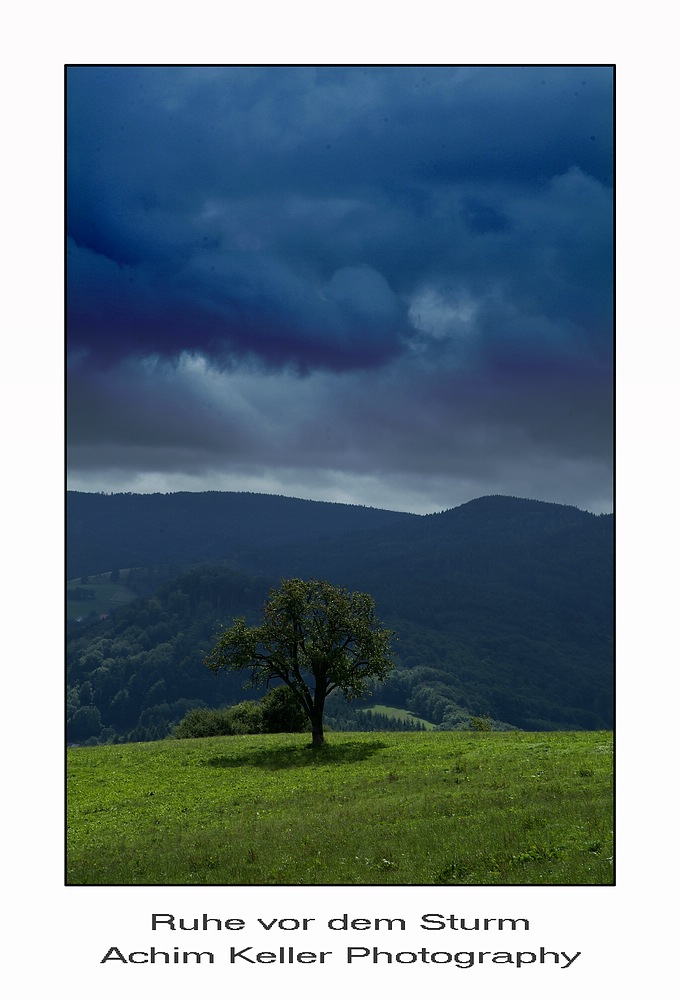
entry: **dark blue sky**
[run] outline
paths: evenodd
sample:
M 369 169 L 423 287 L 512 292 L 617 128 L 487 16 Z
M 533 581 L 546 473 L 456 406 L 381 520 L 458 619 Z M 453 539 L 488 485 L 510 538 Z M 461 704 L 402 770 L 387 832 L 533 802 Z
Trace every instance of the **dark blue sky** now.
M 67 74 L 69 442 L 70 486 L 87 490 L 246 489 L 422 512 L 443 509 L 490 492 L 570 503 L 596 511 L 611 510 L 612 414 L 612 289 L 613 73 L 610 67 L 91 67 L 71 67 Z

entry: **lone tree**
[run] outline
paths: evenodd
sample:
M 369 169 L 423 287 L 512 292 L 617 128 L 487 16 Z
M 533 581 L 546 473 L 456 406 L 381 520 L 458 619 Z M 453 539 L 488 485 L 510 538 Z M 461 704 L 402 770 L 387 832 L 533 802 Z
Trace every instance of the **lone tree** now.
M 222 669 L 234 671 L 250 670 L 249 687 L 259 687 L 279 678 L 293 692 L 310 720 L 313 747 L 324 744 L 323 715 L 326 697 L 337 688 L 349 701 L 368 693 L 368 680 L 383 680 L 392 668 L 389 631 L 381 627 L 375 616 L 373 599 L 367 594 L 353 593 L 324 581 L 291 579 L 282 581 L 280 588 L 270 591 L 260 625 L 248 627 L 243 617 L 238 618 L 218 638 L 205 663 L 215 674 Z

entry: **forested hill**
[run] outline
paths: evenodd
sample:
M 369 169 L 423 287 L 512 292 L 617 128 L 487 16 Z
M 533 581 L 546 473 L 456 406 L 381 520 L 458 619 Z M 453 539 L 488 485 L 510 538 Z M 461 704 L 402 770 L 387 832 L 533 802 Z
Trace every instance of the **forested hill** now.
M 522 728 L 605 727 L 612 725 L 613 643 L 613 515 L 597 516 L 569 506 L 491 495 L 453 509 L 372 532 L 369 538 L 319 542 L 314 547 L 296 546 L 247 554 L 241 568 L 271 576 L 318 576 L 373 595 L 382 614 L 397 627 L 401 662 L 413 671 L 418 668 L 427 687 L 463 704 L 486 705 L 493 716 Z M 439 722 L 423 690 L 417 694 L 412 672 L 406 682 L 410 689 L 409 708 Z
M 165 584 L 153 597 L 135 602 L 103 619 L 75 627 L 69 646 L 69 709 L 73 739 L 160 738 L 196 698 L 209 705 L 239 700 L 239 678 L 214 679 L 201 661 L 212 641 L 217 623 L 227 623 L 237 613 L 257 622 L 266 591 L 284 576 L 318 577 L 373 594 L 379 616 L 396 632 L 396 669 L 378 694 L 378 703 L 406 709 L 435 724 L 450 727 L 465 725 L 471 714 L 488 714 L 496 721 L 525 729 L 608 728 L 612 723 L 613 653 L 613 517 L 592 515 L 572 507 L 506 497 L 484 497 L 437 515 L 417 516 L 331 505 L 343 527 L 335 533 L 323 510 L 292 501 L 292 530 L 269 516 L 280 498 L 262 498 L 260 528 L 247 512 L 248 494 L 239 494 L 245 529 L 225 523 L 219 542 L 211 546 L 209 526 L 186 528 L 191 541 L 182 540 L 182 525 L 168 530 L 168 547 L 162 548 L 163 532 L 155 530 L 156 561 L 166 564 Z M 88 521 L 90 529 L 107 539 L 125 538 L 125 558 L 118 549 L 106 569 L 143 564 L 148 540 L 138 522 L 119 521 L 111 535 L 106 516 Z M 179 561 L 181 551 L 195 552 L 198 537 L 214 555 L 202 561 L 216 563 L 225 555 L 227 564 L 197 567 L 168 580 L 167 564 Z M 311 522 L 305 527 L 303 512 L 309 510 Z M 335 706 L 335 721 L 341 720 L 341 709 Z
M 353 531 L 367 530 L 417 519 L 416 515 L 360 506 L 249 493 L 212 491 L 197 493 L 185 492 L 166 494 L 113 494 L 68 492 L 66 506 L 67 530 L 67 578 L 72 579 L 125 567 L 153 565 L 182 565 L 223 560 L 242 550 L 284 544 L 308 542 Z
M 574 507 L 504 496 L 487 496 L 437 514 L 418 516 L 376 528 L 367 536 L 321 537 L 312 546 L 303 542 L 253 547 L 240 551 L 238 561 L 241 569 L 279 575 L 342 577 L 347 586 L 370 585 L 385 588 L 392 582 L 407 579 L 436 588 L 443 579 L 454 575 L 483 584 L 528 587 L 540 590 L 549 576 L 557 587 L 578 592 L 580 583 L 586 592 L 596 578 L 599 582 L 599 597 L 611 606 L 613 543 L 613 515 L 597 516 Z

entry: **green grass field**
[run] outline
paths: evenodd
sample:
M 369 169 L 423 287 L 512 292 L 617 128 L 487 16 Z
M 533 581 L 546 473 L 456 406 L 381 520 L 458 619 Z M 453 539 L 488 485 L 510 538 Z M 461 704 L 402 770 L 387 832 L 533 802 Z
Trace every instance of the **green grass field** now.
M 114 609 L 130 602 L 135 599 L 137 595 L 125 585 L 124 579 L 114 582 L 110 580 L 110 573 L 91 578 L 85 585 L 78 580 L 70 581 L 67 585 L 67 592 L 82 588 L 94 593 L 94 599 L 80 600 L 71 599 L 67 595 L 66 606 L 66 617 L 69 622 L 81 616 L 86 618 L 90 615 L 108 614 Z M 127 571 L 123 571 L 122 578 L 126 575 Z
M 67 884 L 258 884 L 262 885 L 485 884 L 612 884 L 613 876 L 612 733 L 445 732 L 387 733 L 330 733 L 326 747 L 312 751 L 305 734 L 226 737 L 69 749 Z
M 434 724 L 406 710 L 379 704 L 368 706 L 369 711 L 402 721 L 419 722 L 423 725 L 425 729 L 436 729 Z

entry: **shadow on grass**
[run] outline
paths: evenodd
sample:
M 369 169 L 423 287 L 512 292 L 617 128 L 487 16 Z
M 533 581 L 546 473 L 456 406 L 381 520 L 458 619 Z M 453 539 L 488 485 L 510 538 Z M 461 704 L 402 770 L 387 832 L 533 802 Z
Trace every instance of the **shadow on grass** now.
M 243 766 L 252 766 L 275 770 L 311 766 L 324 766 L 330 764 L 344 765 L 367 759 L 386 747 L 385 743 L 376 740 L 369 742 L 350 742 L 335 746 L 330 743 L 315 749 L 309 745 L 297 747 L 255 750 L 235 756 L 219 756 L 206 761 L 207 766 L 219 768 L 235 768 Z

